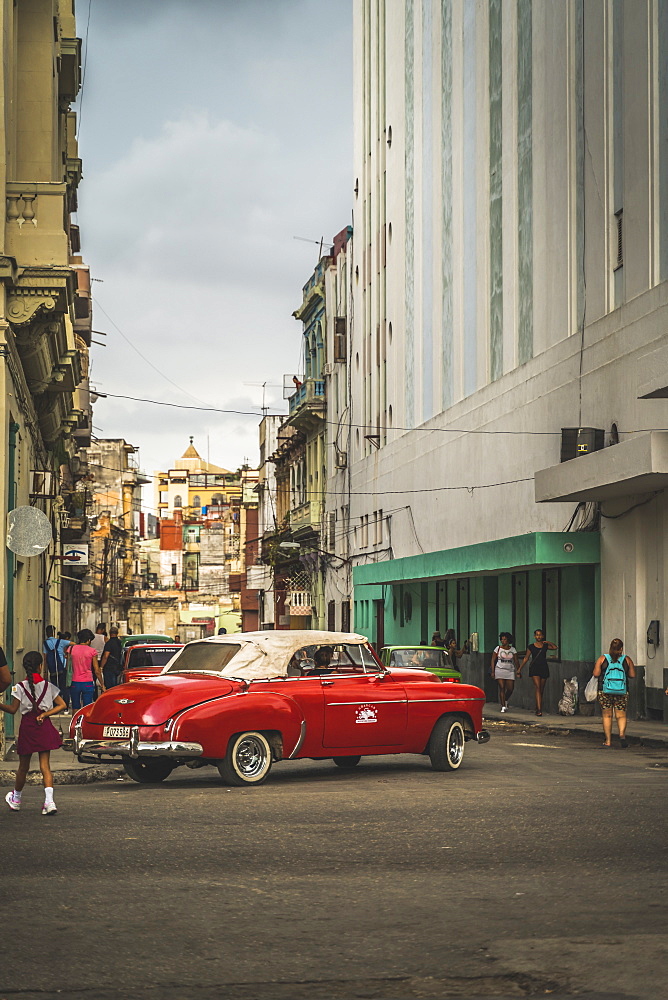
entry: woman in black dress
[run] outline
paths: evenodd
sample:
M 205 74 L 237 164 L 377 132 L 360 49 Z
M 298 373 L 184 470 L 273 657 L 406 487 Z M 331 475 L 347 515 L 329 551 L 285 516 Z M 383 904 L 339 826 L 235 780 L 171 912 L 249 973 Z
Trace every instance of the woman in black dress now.
M 558 648 L 555 644 L 546 640 L 542 628 L 534 631 L 534 642 L 528 646 L 526 653 L 517 673 L 518 679 L 521 679 L 523 669 L 530 658 L 529 676 L 533 678 L 535 691 L 536 715 L 542 717 L 542 701 L 544 688 L 549 675 L 549 670 L 547 660 L 547 652 Z

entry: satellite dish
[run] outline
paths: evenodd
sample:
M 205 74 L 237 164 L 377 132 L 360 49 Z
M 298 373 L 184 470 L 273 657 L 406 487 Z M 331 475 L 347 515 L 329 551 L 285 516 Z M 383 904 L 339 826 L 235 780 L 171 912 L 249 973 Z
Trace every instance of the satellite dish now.
M 46 550 L 51 543 L 53 537 L 50 519 L 40 509 L 30 506 L 20 506 L 8 512 L 7 519 L 7 547 L 17 555 L 24 557 L 38 556 Z

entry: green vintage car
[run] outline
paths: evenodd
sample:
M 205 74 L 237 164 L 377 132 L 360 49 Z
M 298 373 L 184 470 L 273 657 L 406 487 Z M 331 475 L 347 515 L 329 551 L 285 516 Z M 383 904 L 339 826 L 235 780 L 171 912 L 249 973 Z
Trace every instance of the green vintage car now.
M 383 665 L 390 667 L 394 666 L 404 668 L 424 669 L 447 681 L 461 681 L 461 673 L 452 666 L 449 654 L 441 647 L 413 646 L 405 646 L 384 646 L 380 652 L 380 658 Z

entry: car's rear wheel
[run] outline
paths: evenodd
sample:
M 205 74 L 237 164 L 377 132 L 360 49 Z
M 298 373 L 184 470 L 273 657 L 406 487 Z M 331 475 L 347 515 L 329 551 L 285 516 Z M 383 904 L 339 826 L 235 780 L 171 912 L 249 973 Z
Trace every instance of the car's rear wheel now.
M 362 757 L 358 755 L 359 756 L 352 756 L 334 757 L 333 760 L 334 764 L 339 767 L 345 769 L 350 769 L 358 765 Z
M 218 770 L 224 782 L 230 785 L 238 786 L 249 785 L 259 785 L 266 780 L 272 765 L 272 756 L 271 747 L 267 739 L 261 732 L 246 732 L 234 736 L 230 741 L 225 758 L 218 762 Z
M 433 769 L 439 771 L 457 770 L 461 765 L 464 756 L 465 740 L 464 728 L 460 719 L 452 715 L 447 715 L 438 720 L 432 732 L 429 742 L 428 751 Z
M 140 783 L 155 783 L 164 781 L 172 772 L 174 765 L 169 759 L 158 757 L 150 759 L 123 759 L 123 767 L 127 775 L 133 780 Z

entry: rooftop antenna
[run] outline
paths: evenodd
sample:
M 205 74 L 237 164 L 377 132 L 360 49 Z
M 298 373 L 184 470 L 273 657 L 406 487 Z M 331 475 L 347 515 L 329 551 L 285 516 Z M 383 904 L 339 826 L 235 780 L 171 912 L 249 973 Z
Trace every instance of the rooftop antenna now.
M 293 236 L 293 239 L 296 240 L 315 244 L 319 246 L 319 258 L 322 257 L 322 253 L 324 245 L 324 236 L 319 240 L 315 240 L 298 236 Z

